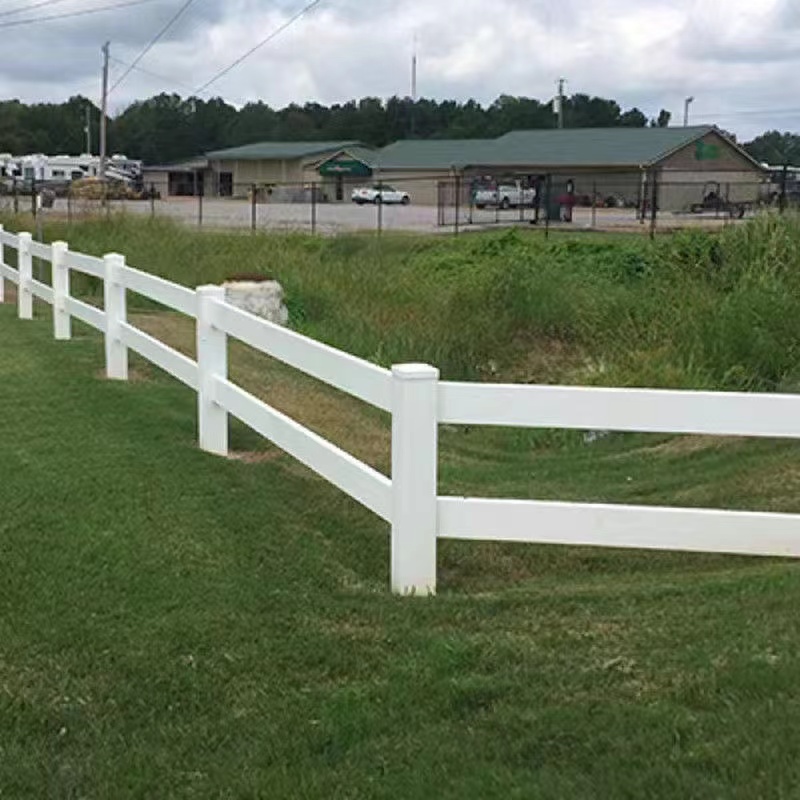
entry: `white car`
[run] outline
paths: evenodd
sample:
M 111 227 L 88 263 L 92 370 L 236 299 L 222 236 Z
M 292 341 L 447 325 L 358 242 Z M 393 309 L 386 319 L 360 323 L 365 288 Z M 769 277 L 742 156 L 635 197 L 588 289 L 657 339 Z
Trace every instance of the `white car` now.
M 473 197 L 473 202 L 477 209 L 496 206 L 502 209 L 516 208 L 522 205 L 528 207 L 533 206 L 536 198 L 536 190 L 532 188 L 524 188 L 519 181 L 515 184 L 500 185 L 495 189 L 484 189 L 476 191 Z
M 385 184 L 368 187 L 362 187 L 354 189 L 352 193 L 352 202 L 361 205 L 368 203 L 375 204 L 397 204 L 408 205 L 411 200 L 410 195 L 406 192 L 394 189 L 394 188 Z

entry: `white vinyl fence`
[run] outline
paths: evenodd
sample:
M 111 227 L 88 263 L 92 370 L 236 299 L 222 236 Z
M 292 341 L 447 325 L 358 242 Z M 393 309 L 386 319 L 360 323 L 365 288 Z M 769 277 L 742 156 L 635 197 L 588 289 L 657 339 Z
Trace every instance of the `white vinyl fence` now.
M 31 320 L 34 296 L 53 306 L 54 338 L 69 340 L 73 316 L 104 334 L 107 377 L 126 380 L 129 350 L 135 351 L 197 392 L 200 448 L 222 456 L 228 453 L 228 414 L 239 419 L 391 524 L 391 582 L 393 591 L 404 594 L 430 594 L 436 590 L 436 539 L 463 539 L 800 557 L 800 515 L 501 499 L 471 499 L 437 495 L 437 434 L 439 423 L 744 436 L 800 438 L 800 396 L 458 383 L 440 381 L 438 370 L 428 365 L 406 364 L 386 370 L 227 305 L 222 287 L 206 286 L 192 290 L 127 266 L 122 255 L 111 254 L 98 258 L 69 251 L 66 243 L 39 244 L 28 233 L 10 234 L 0 229 L 0 301 L 6 279 L 18 285 L 18 317 Z M 303 372 L 392 414 L 392 475 L 391 480 L 229 381 L 226 342 L 231 336 Z M 126 291 L 136 292 L 197 320 L 197 362 L 129 324 L 126 313 Z M 69 295 L 69 271 L 85 273 L 104 280 L 104 311 Z M 33 257 L 52 263 L 52 286 L 32 279 Z M 17 250 L 17 270 L 4 263 L 4 247 Z

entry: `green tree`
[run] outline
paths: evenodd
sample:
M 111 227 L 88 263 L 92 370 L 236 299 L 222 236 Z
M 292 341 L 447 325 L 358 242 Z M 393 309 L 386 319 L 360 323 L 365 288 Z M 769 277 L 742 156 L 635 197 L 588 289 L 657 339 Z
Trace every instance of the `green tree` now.
M 800 166 L 800 135 L 788 132 L 782 133 L 774 129 L 759 136 L 744 145 L 744 149 L 754 158 L 760 162 L 776 166 Z

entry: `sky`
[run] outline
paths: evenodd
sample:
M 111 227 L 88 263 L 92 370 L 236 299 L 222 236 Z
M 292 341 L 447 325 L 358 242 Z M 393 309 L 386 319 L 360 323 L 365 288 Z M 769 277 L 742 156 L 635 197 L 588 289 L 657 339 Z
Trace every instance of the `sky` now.
M 682 124 L 685 97 L 692 96 L 690 123 L 714 123 L 747 141 L 767 129 L 800 131 L 800 0 L 323 0 L 211 86 L 203 96 L 220 96 L 236 106 L 259 99 L 276 108 L 309 101 L 329 104 L 367 96 L 410 95 L 411 55 L 417 38 L 419 95 L 437 99 L 478 100 L 486 105 L 502 94 L 551 99 L 559 76 L 566 78 L 566 94 L 581 93 L 616 99 L 624 108 L 636 106 L 652 117 L 663 107 L 673 112 L 673 124 Z M 126 0 L 0 0 L 3 64 L 0 70 L 0 98 L 59 102 L 77 94 L 99 98 L 102 42 L 111 41 L 111 85 L 186 0 L 140 0 L 138 5 L 44 22 L 41 18 L 119 4 Z M 128 103 L 165 91 L 189 95 L 308 5 L 308 0 L 196 0 L 110 96 L 109 109 L 118 114 Z

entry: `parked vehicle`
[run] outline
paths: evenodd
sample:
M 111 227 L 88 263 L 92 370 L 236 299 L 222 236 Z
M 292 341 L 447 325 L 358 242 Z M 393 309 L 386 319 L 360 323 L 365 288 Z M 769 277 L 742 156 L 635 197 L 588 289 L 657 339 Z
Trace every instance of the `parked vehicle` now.
M 490 206 L 505 209 L 522 206 L 533 206 L 536 198 L 536 190 L 532 188 L 524 188 L 518 180 L 515 184 L 502 184 L 493 189 L 479 189 L 474 193 L 473 202 L 477 209 L 482 209 Z
M 720 184 L 717 182 L 710 182 L 704 185 L 702 202 L 690 204 L 690 213 L 699 213 L 711 211 L 729 214 L 732 217 L 742 218 L 750 207 L 750 203 L 739 203 L 727 201 L 722 195 Z
M 390 186 L 384 184 L 376 185 L 369 187 L 360 187 L 353 190 L 351 198 L 354 203 L 361 205 L 368 203 L 375 204 L 397 204 L 408 205 L 411 201 L 409 193 L 404 191 L 397 190 Z

